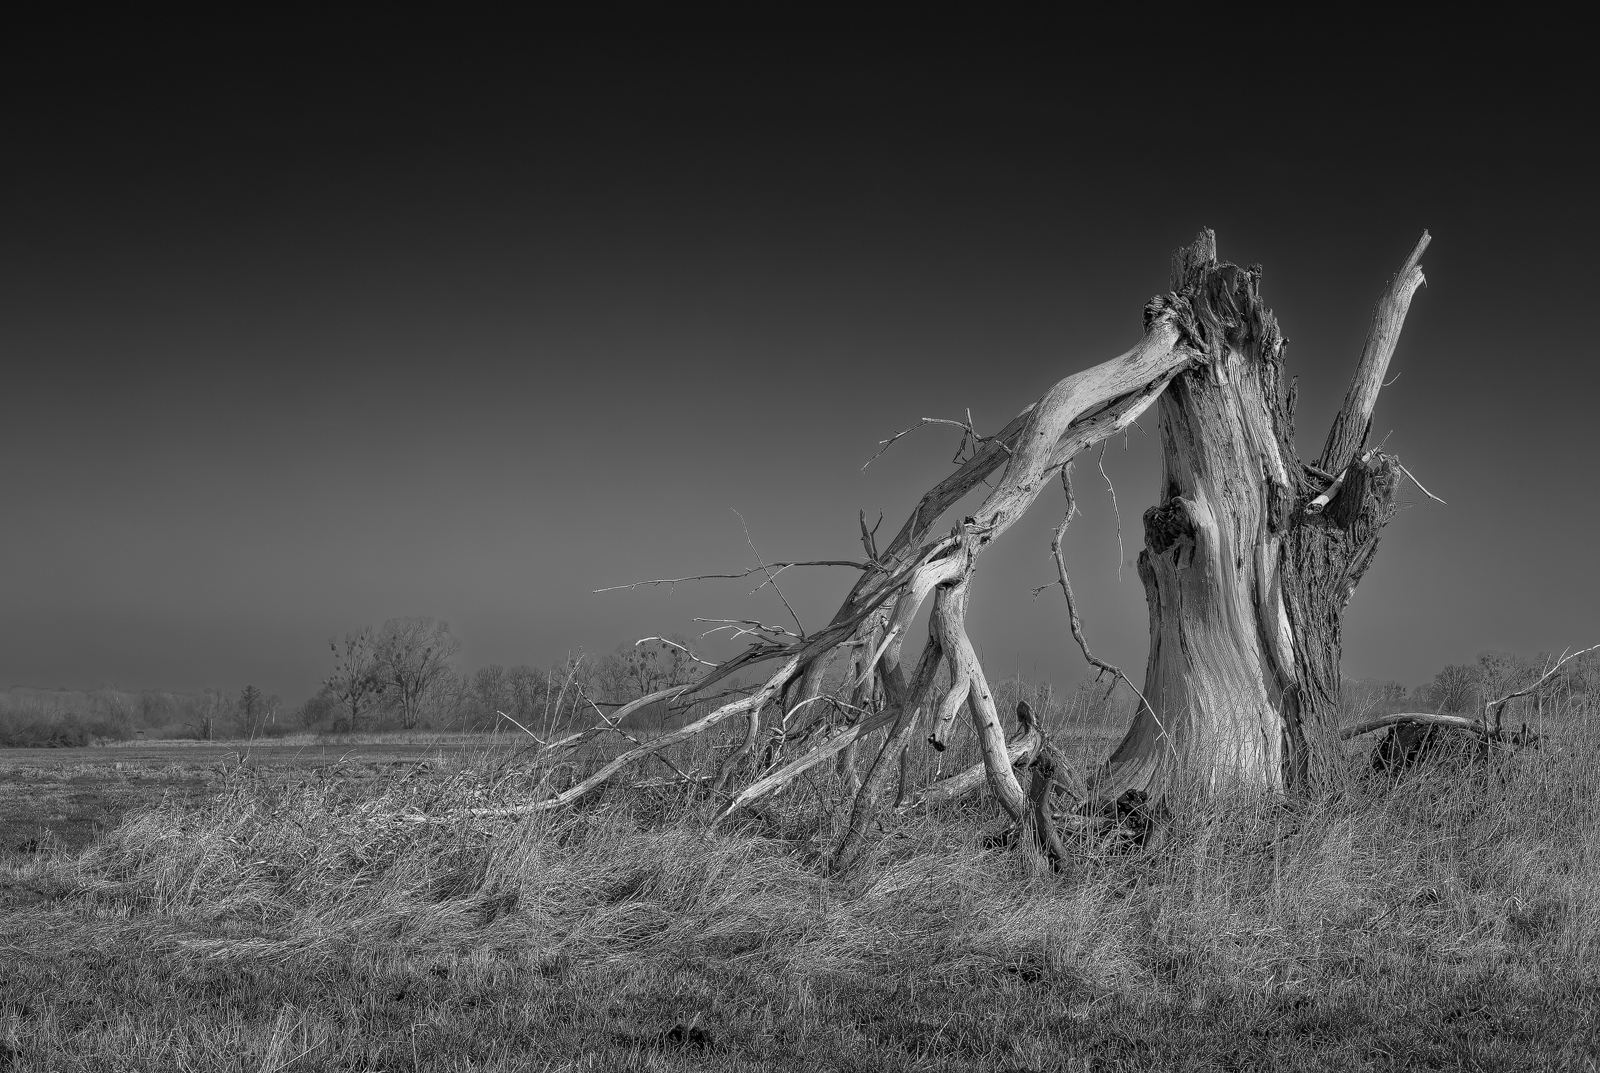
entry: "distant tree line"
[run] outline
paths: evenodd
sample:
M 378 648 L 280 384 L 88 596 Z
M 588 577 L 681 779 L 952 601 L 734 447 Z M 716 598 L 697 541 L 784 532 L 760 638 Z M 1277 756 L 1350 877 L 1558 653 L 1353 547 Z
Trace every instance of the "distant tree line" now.
M 133 691 L 110 689 L 87 691 L 16 688 L 0 693 L 0 747 L 67 747 L 140 737 L 209 739 L 271 736 L 293 730 L 289 721 L 280 719 L 282 701 L 251 684 L 235 693 L 212 689 L 193 694 L 154 690 Z
M 394 729 L 525 730 L 539 735 L 603 712 L 654 691 L 691 681 L 701 668 L 681 638 L 649 638 L 599 657 L 579 653 L 543 671 L 522 663 L 508 668 L 495 663 L 470 672 L 457 670 L 455 661 L 461 647 L 446 623 L 427 617 L 391 619 L 379 627 L 366 627 L 330 641 L 333 670 L 317 694 L 300 707 L 298 721 L 302 727 L 342 732 Z M 644 727 L 684 716 L 660 705 L 656 711 L 643 711 L 631 722 Z
M 592 725 L 606 712 L 648 693 L 689 682 L 703 670 L 682 637 L 650 638 L 601 655 L 575 654 L 546 669 L 493 664 L 468 671 L 456 667 L 461 646 L 446 623 L 429 617 L 395 618 L 330 641 L 332 671 L 316 694 L 294 709 L 251 683 L 233 693 L 215 688 L 192 694 L 153 690 L 51 690 L 17 687 L 0 692 L 0 747 L 78 746 L 132 738 L 253 739 L 309 731 L 336 733 L 415 729 L 528 732 L 540 737 L 576 725 Z M 1350 718 L 1410 711 L 1481 714 L 1486 704 L 1537 678 L 1554 659 L 1548 654 L 1528 657 L 1490 651 L 1471 663 L 1443 667 L 1430 681 L 1412 689 L 1393 681 L 1345 681 L 1342 707 Z M 1512 702 L 1505 721 L 1536 723 L 1550 711 L 1593 714 L 1600 705 L 1600 652 L 1571 662 L 1534 695 Z M 1059 708 L 1062 718 L 1121 725 L 1131 716 L 1131 699 L 1088 681 L 1059 697 L 1018 680 L 1008 686 L 1042 711 Z M 659 703 L 630 717 L 630 725 L 645 728 L 680 725 L 700 710 Z

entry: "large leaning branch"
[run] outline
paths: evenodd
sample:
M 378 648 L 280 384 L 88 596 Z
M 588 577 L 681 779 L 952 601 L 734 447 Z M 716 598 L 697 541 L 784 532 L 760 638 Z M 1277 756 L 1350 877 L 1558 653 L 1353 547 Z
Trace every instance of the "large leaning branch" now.
M 1377 398 L 1397 343 L 1414 293 L 1425 281 L 1419 260 L 1431 241 L 1429 233 L 1425 231 L 1379 301 L 1375 309 L 1361 357 L 1342 406 L 1331 427 L 1319 464 L 1326 472 L 1341 474 L 1363 447 Z
M 819 677 L 811 672 L 838 647 L 863 644 L 862 630 L 873 637 L 874 656 L 882 656 L 875 673 L 889 696 L 904 692 L 897 652 L 913 619 L 934 588 L 956 589 L 938 628 L 946 658 L 966 671 L 967 696 L 983 749 L 989 781 L 1010 814 L 1019 818 L 1027 802 L 1011 767 L 1009 751 L 988 687 L 964 626 L 964 590 L 980 552 L 1021 517 L 1051 475 L 1079 451 L 1122 430 L 1151 405 L 1175 375 L 1205 357 L 1190 346 L 1193 312 L 1185 300 L 1173 295 L 1148 307 L 1145 334 L 1136 346 L 1120 356 L 1064 378 L 996 435 L 976 440 L 974 454 L 924 496 L 887 549 L 869 565 L 827 627 L 803 637 L 763 639 L 711 670 L 694 688 L 705 688 L 739 669 L 781 657 L 785 663 L 750 697 L 724 706 L 698 721 L 620 756 L 572 788 L 531 808 L 556 808 L 592 790 L 637 758 L 699 733 L 737 714 L 751 715 L 798 676 L 807 686 Z M 942 513 L 1003 465 L 1004 472 L 976 514 L 946 537 L 926 539 Z M 726 814 L 848 745 L 843 735 L 765 778 L 734 799 Z M 892 704 L 883 712 L 886 726 L 901 714 L 901 704 Z M 851 741 L 863 736 L 872 720 L 863 723 Z M 773 569 L 767 563 L 740 576 Z M 634 584 L 671 584 L 685 578 Z M 864 565 L 834 560 L 827 565 Z
M 1063 379 L 924 497 L 881 557 L 882 567 L 863 576 L 825 630 L 811 636 L 799 656 L 803 666 L 848 640 L 892 595 L 897 600 L 875 650 L 888 638 L 894 651 L 926 597 L 939 585 L 960 585 L 970 575 L 977 553 L 1020 517 L 1053 472 L 1082 450 L 1126 428 L 1153 403 L 1174 377 L 1201 357 L 1182 343 L 1179 312 L 1157 309 L 1140 344 L 1119 357 Z M 997 717 L 980 702 L 976 712 L 990 777 L 997 782 L 1009 811 L 1021 812 L 1026 799 L 1012 772 Z M 1005 473 L 976 516 L 946 538 L 916 547 L 940 515 L 1004 462 Z M 940 698 L 941 715 L 952 718 L 963 700 L 970 699 L 977 661 L 958 614 L 945 625 L 952 627 L 945 651 L 956 667 L 956 694 Z M 808 754 L 759 781 L 729 804 L 730 812 L 786 783 L 823 758 Z M 838 737 L 819 746 L 831 756 L 848 744 Z M 962 683 L 968 686 L 966 697 L 959 696 Z M 884 726 L 894 717 L 885 712 Z M 890 681 L 898 668 L 884 676 Z

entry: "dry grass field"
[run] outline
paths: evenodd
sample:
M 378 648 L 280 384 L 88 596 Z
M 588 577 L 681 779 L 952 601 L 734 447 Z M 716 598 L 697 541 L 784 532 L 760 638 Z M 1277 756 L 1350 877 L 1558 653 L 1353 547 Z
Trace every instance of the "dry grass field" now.
M 530 779 L 512 750 L 486 740 L 294 742 L 269 748 L 145 745 L 0 756 L 5 852 L 0 865 L 0 1070 L 631 1070 L 1600 1069 L 1600 729 L 1573 722 L 1512 761 L 1472 772 L 1457 762 L 1394 779 L 1367 775 L 1355 761 L 1343 786 L 1315 802 L 1215 801 L 1177 806 L 1157 850 L 1112 854 L 1084 844 L 1070 873 L 1054 874 L 1032 853 L 986 847 L 997 819 L 981 799 L 897 820 L 851 873 L 827 877 L 820 860 L 844 820 L 831 776 L 814 780 L 722 829 L 707 828 L 715 804 L 670 788 L 606 790 L 567 813 L 475 818 L 465 808 L 527 800 Z M 1088 756 L 1102 752 L 1112 728 L 1056 728 L 1056 737 Z

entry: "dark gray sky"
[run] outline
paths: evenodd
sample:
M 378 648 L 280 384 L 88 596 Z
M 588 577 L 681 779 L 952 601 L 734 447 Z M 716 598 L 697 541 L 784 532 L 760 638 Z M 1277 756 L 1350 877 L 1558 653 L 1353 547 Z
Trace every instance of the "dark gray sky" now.
M 1345 673 L 1421 681 L 1490 647 L 1529 652 L 1600 641 L 1600 565 L 1587 552 L 1600 525 L 1593 405 L 1600 384 L 1588 323 L 1599 279 L 1589 126 L 1560 62 L 1510 69 L 1455 50 L 1420 66 L 1415 55 L 1343 57 L 1337 63 L 1294 52 L 1238 75 L 1199 75 L 1179 88 L 1170 58 L 1056 27 L 1019 28 L 990 36 L 779 39 L 753 29 L 741 48 L 662 46 L 649 27 L 523 40 L 424 27 L 394 37 L 329 41 L 218 31 L 213 48 L 39 38 L 9 64 L 0 245 L 0 684 L 237 689 L 248 680 L 298 700 L 327 672 L 327 638 L 397 614 L 446 618 L 465 641 L 464 663 L 546 663 L 648 634 L 691 629 L 693 616 L 782 618 L 752 582 L 594 595 L 589 590 L 631 580 L 731 569 L 753 564 L 735 507 L 766 557 L 857 557 L 856 514 L 884 512 L 892 533 L 917 497 L 946 471 L 958 434 L 931 428 L 903 440 L 862 474 L 878 440 L 924 416 L 973 418 L 994 431 L 1054 381 L 1137 340 L 1143 303 L 1165 287 L 1169 251 L 1214 227 L 1224 258 L 1265 268 L 1299 378 L 1301 444 L 1313 456 L 1349 379 L 1376 295 L 1422 231 L 1435 235 L 1374 430 L 1448 506 L 1416 503 L 1391 525 L 1346 620 Z M 1061 504 L 1050 495 L 987 556 L 973 596 L 972 628 L 996 677 L 1017 671 L 1067 684 L 1083 669 L 1069 642 L 1059 595 L 1028 593 L 1051 578 L 1047 534 Z M 1068 553 L 1092 642 L 1131 671 L 1144 665 L 1142 590 L 1129 564 L 1119 572 L 1117 521 L 1094 462 L 1080 463 Z M 1154 497 L 1152 437 L 1135 432 L 1104 458 L 1121 507 L 1122 561 L 1131 564 Z M 829 615 L 851 579 L 844 570 L 788 573 L 783 587 L 809 627 Z

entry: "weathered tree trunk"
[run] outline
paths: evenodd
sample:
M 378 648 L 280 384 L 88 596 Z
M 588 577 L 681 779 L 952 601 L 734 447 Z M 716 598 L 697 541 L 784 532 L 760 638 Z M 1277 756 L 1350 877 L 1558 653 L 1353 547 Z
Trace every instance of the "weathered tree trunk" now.
M 1284 341 L 1271 313 L 1260 303 L 1260 268 L 1242 269 L 1216 260 L 1213 237 L 1208 233 L 1174 258 L 1173 291 L 1190 295 L 1208 361 L 1177 376 L 1158 404 L 1163 464 L 1160 502 L 1144 515 L 1145 545 L 1137 564 L 1149 607 L 1151 638 L 1142 707 L 1092 789 L 1102 801 L 1133 788 L 1158 797 L 1179 776 L 1213 788 L 1225 783 L 1260 788 L 1286 788 L 1315 779 L 1328 754 L 1337 713 L 1342 614 L 1392 514 L 1400 471 L 1396 460 L 1364 448 L 1373 406 L 1412 295 L 1423 279 L 1417 261 L 1429 240 L 1425 234 L 1379 304 L 1364 352 L 1319 466 L 1301 464 L 1294 446 L 1293 386 L 1283 382 Z

